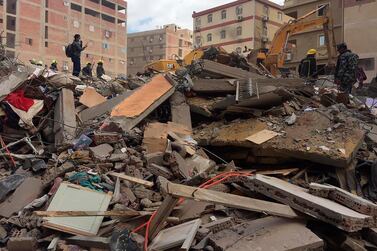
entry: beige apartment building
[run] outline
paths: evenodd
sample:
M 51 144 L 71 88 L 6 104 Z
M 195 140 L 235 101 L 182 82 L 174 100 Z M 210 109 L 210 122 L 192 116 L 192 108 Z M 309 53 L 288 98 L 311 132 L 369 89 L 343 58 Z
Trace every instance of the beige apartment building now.
M 182 58 L 192 50 L 192 31 L 188 29 L 182 29 L 174 24 L 168 24 L 159 29 L 152 30 L 128 34 L 128 47 L 127 51 L 128 57 L 128 74 L 134 74 L 144 71 L 144 66 L 154 61 L 162 59 L 171 59 Z
M 377 76 L 377 66 L 376 62 L 377 58 L 377 0 L 346 0 L 344 7 L 344 41 L 349 45 L 350 49 L 358 54 L 360 58 L 359 65 L 362 66 L 366 73 L 368 78 L 368 82 Z
M 284 23 L 288 22 L 289 18 L 283 13 L 282 6 L 266 0 L 238 0 L 233 2 L 198 12 L 193 12 L 194 40 L 195 47 L 221 46 L 230 53 L 236 51 L 240 53 L 246 49 L 251 49 L 268 48 L 276 32 Z
M 320 69 L 324 69 L 324 67 L 328 62 L 328 56 L 324 32 L 323 31 L 323 26 L 319 25 L 300 32 L 290 37 L 288 43 L 288 53 L 286 62 L 286 66 L 292 69 L 296 69 L 301 60 L 306 56 L 308 50 L 312 48 L 318 50 L 317 58 Z M 293 18 L 297 18 L 303 16 L 308 13 L 325 5 L 329 6 L 328 10 L 333 20 L 334 34 L 336 43 L 342 42 L 344 37 L 343 30 L 343 1 L 339 0 L 285 0 L 284 13 Z M 324 15 L 324 9 L 322 9 L 307 19 L 308 20 L 316 19 Z

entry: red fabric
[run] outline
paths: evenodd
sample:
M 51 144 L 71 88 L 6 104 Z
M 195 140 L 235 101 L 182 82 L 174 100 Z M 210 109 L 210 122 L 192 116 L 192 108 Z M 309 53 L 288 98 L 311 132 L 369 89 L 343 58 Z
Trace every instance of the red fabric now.
M 33 106 L 34 103 L 33 99 L 27 98 L 24 95 L 24 90 L 20 89 L 22 90 L 17 90 L 8 95 L 5 99 L 7 102 L 16 108 L 24 111 L 27 112 L 31 106 Z

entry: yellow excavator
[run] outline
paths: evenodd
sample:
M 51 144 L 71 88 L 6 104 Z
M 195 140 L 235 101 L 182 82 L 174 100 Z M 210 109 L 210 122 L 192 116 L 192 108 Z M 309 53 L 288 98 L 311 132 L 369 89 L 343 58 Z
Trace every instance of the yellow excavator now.
M 286 55 L 286 48 L 288 41 L 289 37 L 299 32 L 318 26 L 322 24 L 328 53 L 328 65 L 333 67 L 334 63 L 334 59 L 336 55 L 336 45 L 334 35 L 332 19 L 330 16 L 327 5 L 324 6 L 312 11 L 305 15 L 299 18 L 290 21 L 279 29 L 276 33 L 272 41 L 271 46 L 267 53 L 260 50 L 257 57 L 263 59 L 263 65 L 273 76 L 277 76 L 279 74 L 279 70 L 283 68 L 285 63 Z M 315 19 L 306 20 L 315 13 L 324 8 L 324 15 Z

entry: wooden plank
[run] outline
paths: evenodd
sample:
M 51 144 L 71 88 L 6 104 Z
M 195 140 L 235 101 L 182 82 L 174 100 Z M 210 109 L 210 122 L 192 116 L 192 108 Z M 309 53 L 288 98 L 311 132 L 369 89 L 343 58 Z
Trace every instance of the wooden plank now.
M 112 176 L 117 177 L 121 179 L 122 179 L 135 183 L 140 184 L 146 187 L 150 188 L 154 186 L 154 183 L 149 181 L 147 181 L 130 176 L 124 174 L 113 172 L 109 172 L 108 174 Z
M 138 216 L 151 215 L 151 213 L 149 212 L 138 211 L 124 210 L 120 210 L 118 211 L 34 211 L 34 214 L 41 217 L 71 217 L 102 216 L 108 216 L 127 217 L 134 217 Z
M 179 199 L 173 197 L 169 195 L 167 195 L 164 200 L 162 204 L 158 209 L 150 224 L 149 239 L 153 240 L 159 232 L 163 229 L 165 222 L 175 207 L 178 203 Z
M 178 198 L 182 197 L 201 201 L 210 202 L 223 205 L 227 207 L 242 209 L 257 212 L 266 213 L 272 215 L 290 218 L 295 218 L 299 216 L 288 206 L 281 204 L 246 197 L 225 193 L 209 190 L 199 188 L 176 184 L 170 182 L 166 179 L 162 177 L 159 177 L 161 188 L 164 192 Z

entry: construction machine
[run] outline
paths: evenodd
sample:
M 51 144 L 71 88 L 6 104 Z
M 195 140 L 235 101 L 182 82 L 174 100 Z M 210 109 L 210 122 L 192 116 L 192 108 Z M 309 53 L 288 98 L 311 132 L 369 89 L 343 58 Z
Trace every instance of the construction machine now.
M 334 59 L 336 55 L 336 45 L 334 37 L 333 24 L 332 19 L 328 10 L 328 6 L 324 4 L 324 6 L 312 11 L 305 15 L 299 18 L 291 20 L 283 26 L 276 32 L 271 44 L 270 48 L 266 54 L 263 67 L 265 67 L 273 76 L 277 76 L 282 68 L 283 69 L 286 57 L 286 49 L 290 36 L 302 31 L 321 25 L 323 26 L 324 35 L 328 53 L 328 65 L 333 67 L 334 63 Z M 308 18 L 324 8 L 324 15 L 317 18 L 308 20 Z M 260 55 L 258 55 L 259 58 L 264 58 Z M 260 51 L 259 54 L 264 52 Z

